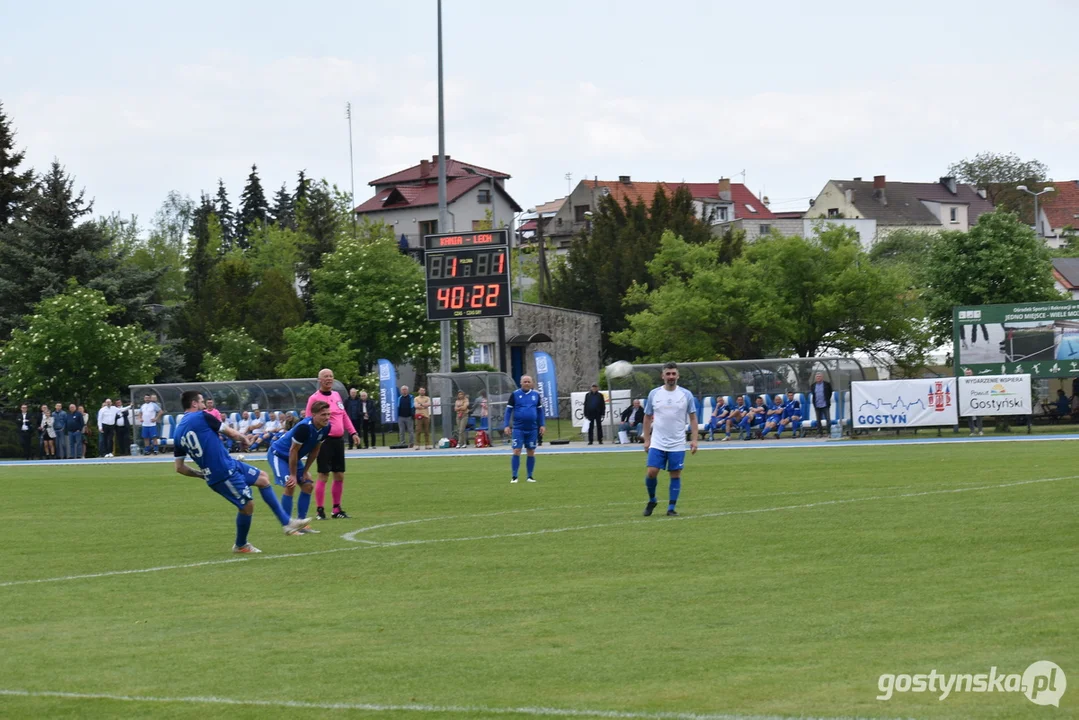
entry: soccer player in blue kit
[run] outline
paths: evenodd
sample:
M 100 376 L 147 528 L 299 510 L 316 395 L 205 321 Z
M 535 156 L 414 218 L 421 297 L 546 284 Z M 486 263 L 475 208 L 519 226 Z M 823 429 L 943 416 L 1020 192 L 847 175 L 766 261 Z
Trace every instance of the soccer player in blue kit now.
M 297 506 L 299 518 L 306 517 L 314 484 L 308 469 L 315 463 L 323 442 L 330 432 L 331 405 L 324 401 L 316 401 L 311 405 L 310 416 L 296 423 L 284 436 L 273 442 L 267 452 L 267 461 L 276 484 L 284 487 L 281 504 L 286 516 L 291 516 L 293 499 L 296 486 L 300 485 L 301 493 Z M 310 526 L 301 530 L 305 534 L 318 534 L 319 531 Z M 299 465 L 301 458 L 307 458 L 301 471 Z
M 533 379 L 525 374 L 521 379 L 521 388 L 513 392 L 507 402 L 504 433 L 509 433 L 512 425 L 512 443 L 513 455 L 511 461 L 512 476 L 511 483 L 517 483 L 520 464 L 520 457 L 522 446 L 527 452 L 526 469 L 528 482 L 535 482 L 533 475 L 535 463 L 535 450 L 539 438 L 545 434 L 545 418 L 541 395 L 533 389 Z
M 282 508 L 266 474 L 255 467 L 238 461 L 229 456 L 217 435 L 221 432 L 243 446 L 247 442 L 239 432 L 221 424 L 219 420 L 205 411 L 202 394 L 196 391 L 185 391 L 181 399 L 185 413 L 177 427 L 175 438 L 175 469 L 178 474 L 205 479 L 209 487 L 238 508 L 236 523 L 237 531 L 233 553 L 257 553 L 261 552 L 247 541 L 254 507 L 251 486 L 257 487 L 261 496 L 281 523 L 286 535 L 296 535 L 311 522 L 308 518 L 289 519 Z M 196 470 L 184 463 L 185 456 L 189 456 L 200 469 Z
M 675 508 L 681 486 L 681 472 L 684 465 L 686 445 L 685 440 L 686 422 L 690 425 L 691 434 L 690 451 L 694 455 L 698 449 L 698 428 L 695 399 L 688 389 L 678 386 L 679 373 L 676 362 L 669 362 L 664 365 L 663 374 L 664 385 L 650 391 L 646 402 L 643 433 L 645 450 L 647 454 L 647 471 L 645 483 L 650 498 L 642 515 L 650 516 L 657 504 L 656 493 L 659 470 L 667 470 L 670 475 L 668 516 L 678 516 Z

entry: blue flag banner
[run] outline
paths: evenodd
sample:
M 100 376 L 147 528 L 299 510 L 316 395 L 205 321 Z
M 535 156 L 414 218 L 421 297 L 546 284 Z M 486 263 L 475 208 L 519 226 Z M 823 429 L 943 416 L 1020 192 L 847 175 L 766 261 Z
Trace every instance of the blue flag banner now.
M 395 368 L 391 362 L 385 359 L 378 359 L 380 387 L 380 395 L 381 419 L 383 423 L 393 423 L 397 421 L 397 400 L 398 396 L 397 377 Z
M 536 388 L 542 399 L 545 418 L 558 418 L 558 396 L 555 361 L 547 352 L 535 351 L 534 356 L 536 367 Z

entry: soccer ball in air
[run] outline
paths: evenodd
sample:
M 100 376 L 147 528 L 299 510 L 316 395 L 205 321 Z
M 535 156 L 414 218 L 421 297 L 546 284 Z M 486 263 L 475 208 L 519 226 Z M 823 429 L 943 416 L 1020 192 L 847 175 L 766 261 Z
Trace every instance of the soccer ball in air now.
M 629 362 L 620 360 L 610 364 L 606 369 L 607 377 L 613 379 L 628 376 L 633 372 L 633 365 Z

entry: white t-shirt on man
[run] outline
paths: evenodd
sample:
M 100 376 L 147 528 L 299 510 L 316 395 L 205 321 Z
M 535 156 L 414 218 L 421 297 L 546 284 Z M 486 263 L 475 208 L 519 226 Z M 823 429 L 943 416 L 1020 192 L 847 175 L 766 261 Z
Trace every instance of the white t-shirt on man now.
M 143 404 L 140 409 L 142 426 L 147 427 L 155 426 L 157 421 L 157 416 L 159 408 L 157 404 L 152 402 L 148 402 Z
M 690 413 L 696 413 L 696 400 L 688 389 L 678 386 L 672 391 L 667 391 L 664 385 L 651 390 L 644 406 L 645 415 L 652 416 L 650 448 L 671 452 L 686 451 L 686 426 Z

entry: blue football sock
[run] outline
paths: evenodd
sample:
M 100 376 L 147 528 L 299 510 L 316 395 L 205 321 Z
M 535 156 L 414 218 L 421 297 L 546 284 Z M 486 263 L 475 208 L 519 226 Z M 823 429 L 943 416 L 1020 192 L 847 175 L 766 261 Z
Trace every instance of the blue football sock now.
M 286 525 L 290 520 L 290 515 L 286 514 L 274 491 L 272 486 L 258 488 L 261 496 L 266 503 L 271 509 L 282 525 Z
M 526 456 L 526 463 L 527 477 L 533 477 L 534 468 L 536 459 L 535 456 Z
M 656 491 L 658 484 L 658 478 L 650 477 L 646 475 L 645 482 L 649 495 L 649 502 L 656 502 Z
M 311 500 L 311 493 L 307 492 L 301 492 L 297 505 L 298 513 L 298 517 L 303 518 L 308 516 L 308 512 Z
M 518 477 L 520 464 L 520 454 L 513 454 L 511 457 L 511 465 L 512 477 Z
M 285 515 L 291 517 L 293 502 L 293 497 L 287 494 L 283 494 L 280 499 L 280 503 L 283 511 Z
M 681 478 L 671 478 L 669 488 L 669 503 L 668 510 L 674 510 L 680 493 L 681 483 Z
M 243 547 L 247 542 L 248 535 L 252 521 L 252 515 L 246 515 L 242 513 L 238 513 L 236 523 L 237 530 L 236 543 L 236 547 Z
M 767 436 L 771 430 L 766 426 L 765 426 L 762 432 L 762 438 Z
M 781 438 L 781 435 L 783 430 L 783 426 L 782 425 L 778 426 L 777 425 L 776 434 L 777 434 L 777 438 Z

